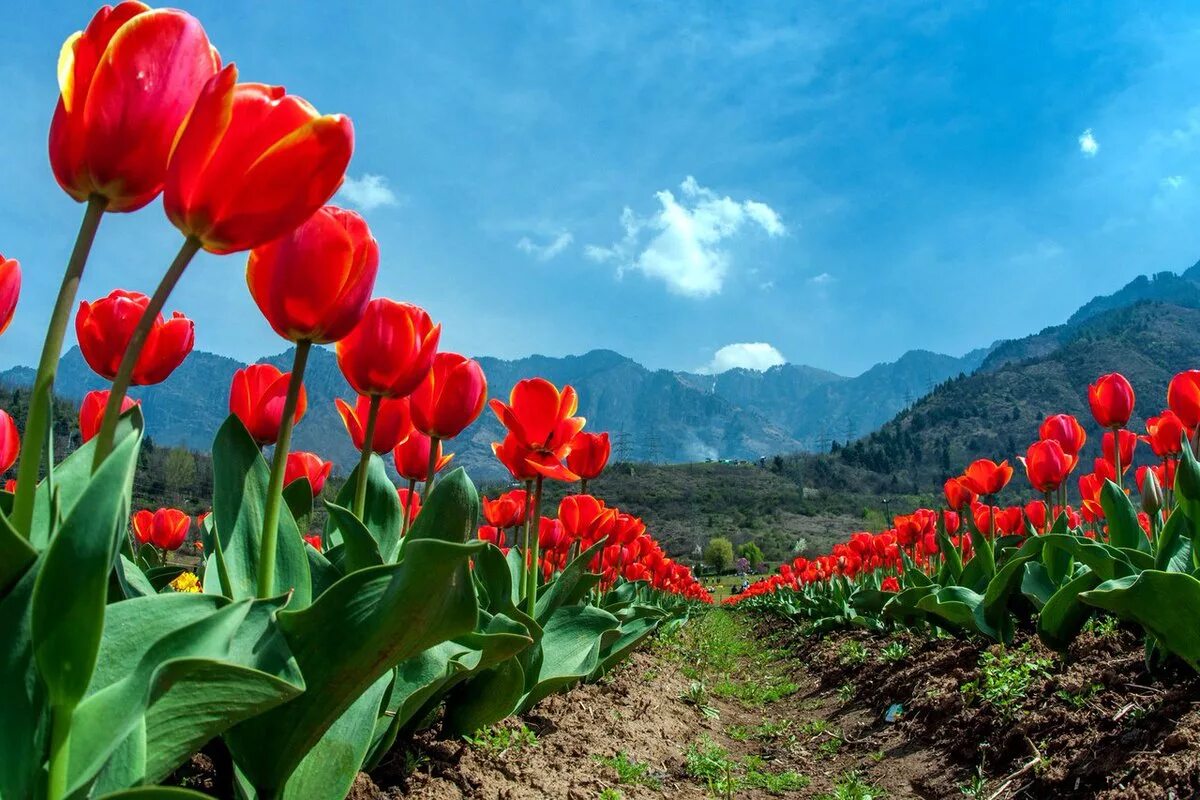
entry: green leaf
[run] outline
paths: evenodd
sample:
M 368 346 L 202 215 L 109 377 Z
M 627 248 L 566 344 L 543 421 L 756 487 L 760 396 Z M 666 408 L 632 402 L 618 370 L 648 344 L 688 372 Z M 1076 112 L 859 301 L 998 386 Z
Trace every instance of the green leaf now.
M 1134 549 L 1149 552 L 1150 543 L 1138 522 L 1136 510 L 1125 491 L 1111 480 L 1106 480 L 1101 490 L 1101 504 L 1105 513 L 1109 534 L 1109 542 L 1113 547 Z
M 547 696 L 588 676 L 599 667 L 602 641 L 606 633 L 619 629 L 619 622 L 612 614 L 591 606 L 567 606 L 558 608 L 548 617 L 540 638 L 535 635 L 537 656 L 528 662 L 534 671 L 526 670 L 526 694 L 519 707 L 525 712 Z
M 1200 611 L 1200 581 L 1184 573 L 1149 570 L 1140 574 L 1107 581 L 1081 595 L 1082 601 L 1139 623 L 1156 641 L 1158 645 L 1180 657 L 1194 670 L 1200 671 L 1200 627 L 1197 623 L 1197 615 Z
M 445 730 L 456 735 L 469 734 L 505 719 L 516 711 L 524 695 L 526 679 L 521 662 L 513 657 L 459 686 L 447 700 L 443 724 Z
M 192 790 L 179 787 L 143 786 L 102 795 L 98 800 L 211 800 L 209 796 Z
M 114 566 L 114 575 L 125 599 L 153 595 L 157 593 L 157 589 L 151 584 L 141 569 L 123 554 L 119 554 Z
M 379 544 L 359 519 L 348 509 L 332 503 L 326 503 L 330 518 L 334 521 L 342 537 L 345 553 L 342 568 L 346 574 L 371 567 L 382 565 L 384 561 L 379 549 Z
M 549 585 L 544 588 L 535 605 L 535 617 L 540 624 L 545 625 L 551 614 L 560 607 L 571 602 L 577 602 L 579 598 L 579 589 L 583 584 L 583 593 L 598 583 L 600 576 L 587 574 L 587 569 L 594 555 L 604 547 L 606 539 L 602 538 L 570 562 Z
M 462 468 L 458 468 L 436 482 L 431 496 L 426 499 L 412 526 L 404 538 L 405 547 L 411 541 L 430 539 L 452 542 L 476 541 L 480 508 L 478 493 Z
M 45 754 L 49 736 L 49 719 L 44 686 L 39 677 L 33 655 L 31 624 L 31 600 L 40 560 L 20 578 L 6 597 L 0 600 L 0 707 L 3 717 L 0 732 L 0 797 L 24 798 L 40 796 L 36 788 L 43 779 Z
M 1192 546 L 1186 514 L 1182 510 L 1178 509 L 1168 517 L 1159 534 L 1155 556 L 1154 569 L 1178 572 L 1191 570 Z
M 1103 581 L 1095 571 L 1084 571 L 1062 587 L 1046 602 L 1039 615 L 1038 626 L 1039 637 L 1049 648 L 1061 651 L 1066 649 L 1082 628 L 1091 614 L 1091 609 L 1080 601 L 1080 594 L 1094 588 Z
M 952 586 L 942 588 L 924 597 L 917 603 L 917 607 L 955 627 L 971 629 L 977 629 L 975 613 L 983 599 L 983 596 L 965 587 Z
M 1021 582 L 1021 593 L 1040 611 L 1059 588 L 1051 580 L 1044 565 L 1036 562 L 1027 562 L 1025 566 L 1024 575 Z
M 141 435 L 137 433 L 121 439 L 84 488 L 42 556 L 42 562 L 33 591 L 32 626 L 34 652 L 41 675 L 46 684 L 51 705 L 71 710 L 83 696 L 94 670 L 103 628 L 109 576 L 125 527 Z
M 311 516 L 313 507 L 313 496 L 311 484 L 306 476 L 301 476 L 285 486 L 282 493 L 283 498 L 299 528 L 300 521 L 306 520 Z
M 232 414 L 220 428 L 213 445 L 214 494 L 212 515 L 220 548 L 220 556 L 230 583 L 224 586 L 232 599 L 249 599 L 257 596 L 257 579 L 270 470 L 258 447 L 239 419 Z M 280 510 L 273 595 L 292 593 L 290 608 L 301 608 L 311 603 L 311 583 L 304 543 L 290 510 L 285 504 Z
M 0 513 L 0 598 L 4 595 L 36 559 L 37 553 L 27 540 L 15 531 L 5 513 Z
M 385 564 L 395 562 L 401 544 L 400 537 L 403 515 L 396 489 L 387 476 L 384 461 L 379 455 L 373 453 L 370 457 L 367 473 L 367 494 L 362 523 L 376 541 Z M 358 482 L 358 467 L 356 466 L 338 493 L 336 504 L 344 508 L 353 508 Z M 345 533 L 339 529 L 339 523 L 331 515 L 326 525 L 325 542 L 329 545 L 340 543 Z

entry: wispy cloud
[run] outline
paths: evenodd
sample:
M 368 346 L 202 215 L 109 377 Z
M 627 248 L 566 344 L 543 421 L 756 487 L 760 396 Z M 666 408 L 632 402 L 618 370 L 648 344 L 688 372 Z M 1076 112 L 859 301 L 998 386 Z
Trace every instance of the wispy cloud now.
M 1164 177 L 1160 181 L 1160 185 L 1165 189 L 1178 189 L 1184 186 L 1186 180 L 1184 176 L 1180 175 L 1172 175 Z
M 379 207 L 396 205 L 400 202 L 398 197 L 388 185 L 388 181 L 384 176 L 367 173 L 358 178 L 347 176 L 337 194 L 338 197 L 364 211 L 369 211 Z
M 655 193 L 661 208 L 655 215 L 640 218 L 628 207 L 622 211 L 621 224 L 625 232 L 622 239 L 610 246 L 588 245 L 584 253 L 595 262 L 617 262 L 619 275 L 632 268 L 665 282 L 671 291 L 687 297 L 704 298 L 720 293 L 730 265 L 730 254 L 720 246 L 749 226 L 759 228 L 772 238 L 787 232 L 778 213 L 767 204 L 755 200 L 736 201 L 699 185 L 694 177 L 688 176 L 680 186 L 680 198 L 667 189 Z
M 574 241 L 573 235 L 568 231 L 563 230 L 551 240 L 543 244 L 535 243 L 529 236 L 525 236 L 518 240 L 516 244 L 517 249 L 542 261 L 549 261 L 565 251 Z
M 834 282 L 835 280 L 834 276 L 828 272 L 823 272 L 808 279 L 808 282 L 815 285 L 822 286 L 828 285 Z
M 697 370 L 703 374 L 718 374 L 734 368 L 741 368 L 763 372 L 771 367 L 785 364 L 786 360 L 780 351 L 767 342 L 745 342 L 726 345 L 717 350 L 709 364 Z
M 1094 134 L 1092 129 L 1088 128 L 1084 132 L 1080 134 L 1077 140 L 1081 154 L 1085 157 L 1090 158 L 1096 156 L 1100 148 L 1100 145 Z

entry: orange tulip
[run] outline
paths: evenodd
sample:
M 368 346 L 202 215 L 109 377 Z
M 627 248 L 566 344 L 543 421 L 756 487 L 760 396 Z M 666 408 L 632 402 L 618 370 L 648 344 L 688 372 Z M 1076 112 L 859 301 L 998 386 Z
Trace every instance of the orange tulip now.
M 518 442 L 514 434 L 509 433 L 501 443 L 493 442 L 491 446 L 495 456 L 509 471 L 515 480 L 522 481 L 532 481 L 540 474 L 527 461 L 534 454 Z
M 1032 487 L 1037 491 L 1044 493 L 1055 491 L 1068 476 L 1075 466 L 1076 458 L 1066 453 L 1060 443 L 1053 438 L 1036 442 L 1028 448 L 1025 461 L 1026 473 Z
M 84 31 L 73 34 L 63 45 L 58 62 L 58 79 L 61 93 L 49 132 L 50 165 L 60 186 L 80 203 L 97 194 L 107 199 L 107 211 L 130 212 L 148 204 L 162 191 L 168 160 L 178 132 L 205 83 L 220 69 L 220 60 L 197 19 L 173 8 L 152 10 L 138 1 L 100 8 Z
M 1181 452 L 1183 437 L 1186 431 L 1180 418 L 1172 411 L 1167 409 L 1157 416 L 1150 417 L 1146 420 L 1147 436 L 1142 437 L 1151 447 L 1156 456 L 1163 458 Z M 1123 463 L 1127 463 L 1123 458 Z
M 1111 373 L 1102 376 L 1089 386 L 1089 402 L 1094 417 L 1100 426 L 1106 428 L 1124 427 L 1128 422 L 1134 409 L 1135 395 L 1133 388 L 1127 379 L 1119 373 Z
M 85 360 L 96 373 L 110 381 L 115 377 L 132 335 L 150 301 L 145 294 L 117 289 L 104 298 L 91 303 L 81 302 L 75 321 L 77 339 Z M 148 334 L 131 376 L 131 385 L 150 385 L 162 382 L 180 365 L 191 351 L 194 343 L 194 322 L 175 311 L 169 321 L 159 315 Z
M 442 327 L 433 323 L 427 312 L 417 306 L 377 297 L 370 302 L 359 324 L 336 344 L 337 364 L 353 389 L 361 395 L 374 395 L 386 397 L 404 397 L 412 393 L 426 377 L 431 369 Z
M 285 487 L 298 479 L 307 478 L 314 499 L 320 494 L 333 467 L 333 463 L 322 459 L 314 453 L 301 451 L 293 451 L 288 453 L 285 469 L 283 482 Z
M 611 450 L 608 432 L 592 433 L 582 431 L 573 437 L 570 444 L 570 450 L 567 455 L 566 464 L 569 470 L 580 476 L 583 480 L 593 480 L 603 472 L 609 458 Z
M 1081 475 L 1078 482 L 1082 506 L 1086 516 L 1091 520 L 1104 519 L 1104 512 L 1100 500 L 1100 495 L 1104 482 L 1104 477 L 1093 473 Z
M 512 388 L 508 405 L 497 399 L 490 400 L 491 408 L 504 426 L 508 429 L 526 464 L 538 474 L 555 480 L 574 481 L 579 478 L 562 463 L 570 449 L 572 440 L 585 424 L 585 418 L 573 416 L 578 406 L 578 396 L 572 386 L 565 386 L 561 392 L 550 382 L 541 378 L 521 380 Z M 500 458 L 497 448 L 505 448 L 507 443 L 492 446 Z M 518 450 L 508 445 L 506 453 L 515 454 Z
M 106 404 L 111 393 L 107 390 L 100 390 L 87 393 L 80 405 L 79 420 L 82 441 L 86 442 L 92 439 L 100 429 Z M 123 414 L 139 402 L 127 396 L 122 399 L 121 412 Z
M 16 462 L 20 449 L 21 442 L 19 432 L 15 422 L 7 412 L 0 410 L 0 473 L 6 472 Z
M 21 286 L 21 274 L 19 262 L 14 259 L 7 259 L 0 253 L 0 335 L 7 329 L 13 318 L 19 298 Z
M 320 115 L 306 100 L 287 94 L 283 88 L 253 83 L 237 83 L 237 69 L 231 64 L 209 79 L 200 93 L 171 154 L 164 189 L 164 208 L 169 219 L 185 236 L 194 237 L 210 252 L 221 254 L 251 249 L 290 233 L 326 203 L 341 184 L 354 146 L 351 121 L 343 115 Z
M 1058 442 L 1066 454 L 1072 456 L 1077 456 L 1082 449 L 1087 439 L 1086 432 L 1077 419 L 1069 414 L 1059 414 L 1046 417 L 1039 429 L 1039 439 L 1044 440 L 1054 440 Z
M 408 401 L 403 398 L 383 398 L 380 402 L 374 433 L 372 439 L 372 452 L 383 454 L 395 448 L 411 436 L 412 428 Z M 357 399 L 354 408 L 340 398 L 335 399 L 335 404 L 355 449 L 361 451 L 364 445 L 365 431 L 368 421 L 370 398 L 360 395 Z
M 429 436 L 445 439 L 454 438 L 474 422 L 482 411 L 487 395 L 487 382 L 481 366 L 475 361 L 455 353 L 444 352 L 434 355 L 431 369 L 409 397 L 414 428 Z
M 525 508 L 528 501 L 527 494 L 524 490 L 512 490 L 493 500 L 486 497 L 481 498 L 483 515 L 489 524 L 498 528 L 508 528 L 522 525 L 525 520 Z
M 236 371 L 231 382 L 229 401 L 230 412 L 239 418 L 258 445 L 274 444 L 278 439 L 283 418 L 283 411 L 291 375 L 270 364 L 255 364 Z M 298 423 L 306 411 L 306 392 L 301 385 L 292 424 Z
M 143 544 L 150 544 L 155 547 L 166 550 L 177 550 L 185 541 L 191 525 L 191 518 L 181 510 L 169 508 L 161 508 L 156 511 L 142 510 L 135 513 L 132 518 L 132 522 L 136 539 Z
M 432 439 L 421 432 L 413 430 L 407 439 L 394 448 L 393 453 L 396 468 L 401 477 L 411 481 L 427 482 L 429 478 L 429 465 Z M 437 459 L 434 469 L 435 474 L 441 471 L 452 461 L 454 453 L 443 455 L 441 440 L 437 445 Z
M 248 260 L 246 276 L 251 295 L 274 330 L 285 339 L 321 343 L 336 341 L 347 335 L 362 317 L 374 286 L 379 264 L 379 248 L 366 223 L 357 213 L 332 206 L 325 206 L 289 234 L 252 249 Z
M 950 478 L 944 484 L 944 494 L 949 508 L 955 510 L 960 510 L 974 502 L 976 498 L 976 494 L 966 487 L 960 478 Z
M 1194 430 L 1200 425 L 1200 370 L 1189 370 L 1177 374 L 1173 377 L 1168 386 L 1167 395 L 1168 404 L 1173 412 L 1179 417 L 1185 427 Z
M 1011 478 L 1013 470 L 1006 460 L 999 464 L 987 459 L 980 459 L 975 461 L 969 466 L 960 480 L 965 487 L 979 496 L 987 496 L 996 494 L 1004 488 Z

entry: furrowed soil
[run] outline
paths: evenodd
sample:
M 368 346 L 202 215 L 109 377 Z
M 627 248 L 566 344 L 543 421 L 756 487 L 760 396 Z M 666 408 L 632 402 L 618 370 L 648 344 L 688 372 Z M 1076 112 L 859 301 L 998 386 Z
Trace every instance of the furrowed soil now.
M 869 798 L 1190 798 L 1200 796 L 1200 680 L 1188 668 L 1170 664 L 1145 672 L 1141 640 L 1110 621 L 1089 627 L 1063 658 L 1025 634 L 1006 649 L 974 640 L 849 632 L 807 637 L 792 623 L 718 608 L 650 644 L 598 684 L 577 687 L 541 703 L 531 713 L 467 740 L 439 738 L 435 727 L 400 745 L 372 775 L 361 774 L 350 797 L 360 800 L 403 797 L 424 800 L 560 798 L 583 800 L 798 797 L 861 800 Z

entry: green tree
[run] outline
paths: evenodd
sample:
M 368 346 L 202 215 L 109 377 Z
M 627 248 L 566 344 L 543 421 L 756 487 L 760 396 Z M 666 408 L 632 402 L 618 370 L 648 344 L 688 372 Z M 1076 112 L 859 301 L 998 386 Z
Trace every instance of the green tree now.
M 725 537 L 713 537 L 705 548 L 703 556 L 704 561 L 719 572 L 726 572 L 732 567 L 734 560 L 734 549 L 731 541 Z
M 764 562 L 765 558 L 762 549 L 753 541 L 742 544 L 737 550 L 737 555 L 747 560 L 753 568 Z
M 165 461 L 163 479 L 167 487 L 177 492 L 193 485 L 196 478 L 196 468 L 195 459 L 191 452 L 182 448 L 173 448 L 168 451 Z

